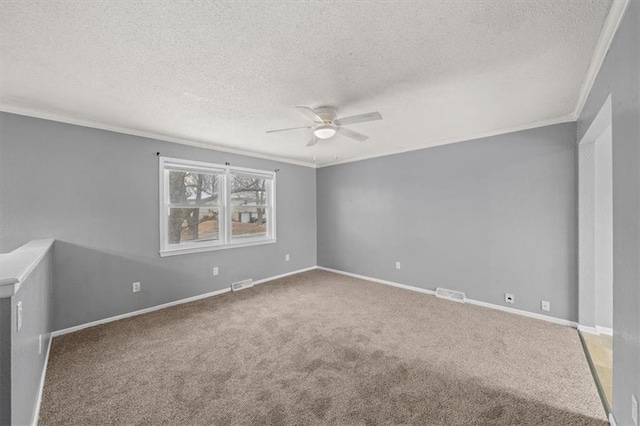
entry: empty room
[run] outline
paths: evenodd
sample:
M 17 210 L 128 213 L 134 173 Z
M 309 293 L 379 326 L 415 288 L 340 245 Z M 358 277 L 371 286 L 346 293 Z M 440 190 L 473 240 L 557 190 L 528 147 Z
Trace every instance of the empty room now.
M 95 425 L 488 425 L 639 426 L 640 385 L 640 0 L 168 1 L 0 0 L 0 426 Z

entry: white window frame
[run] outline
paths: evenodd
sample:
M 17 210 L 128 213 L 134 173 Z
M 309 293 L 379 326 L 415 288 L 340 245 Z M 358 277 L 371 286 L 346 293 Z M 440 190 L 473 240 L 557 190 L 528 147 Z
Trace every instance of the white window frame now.
M 159 206 L 160 248 L 159 253 L 161 257 L 192 253 L 276 243 L 276 173 L 267 171 L 181 159 L 159 156 Z M 199 242 L 188 242 L 172 245 L 168 243 L 168 222 L 170 205 L 169 192 L 169 174 L 165 172 L 169 166 L 197 171 L 219 174 L 221 178 L 219 203 L 215 206 L 219 211 L 219 239 Z M 267 235 L 259 237 L 240 237 L 233 238 L 231 216 L 233 207 L 231 203 L 231 189 L 232 181 L 231 176 L 235 173 L 267 179 L 268 188 L 267 209 Z

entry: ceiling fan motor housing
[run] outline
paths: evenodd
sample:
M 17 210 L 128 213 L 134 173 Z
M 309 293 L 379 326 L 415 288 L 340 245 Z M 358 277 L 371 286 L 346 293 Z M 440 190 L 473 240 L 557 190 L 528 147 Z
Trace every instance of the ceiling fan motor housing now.
M 320 108 L 315 108 L 313 111 L 321 118 L 325 124 L 328 124 L 334 121 L 337 117 L 337 110 L 336 108 L 324 107 L 318 107 Z

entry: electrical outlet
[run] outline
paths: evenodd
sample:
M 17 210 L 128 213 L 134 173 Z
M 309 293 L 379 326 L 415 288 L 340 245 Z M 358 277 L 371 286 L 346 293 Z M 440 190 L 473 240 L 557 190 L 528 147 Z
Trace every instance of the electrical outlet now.
M 638 402 L 635 395 L 630 396 L 632 400 L 631 413 L 632 421 L 634 422 L 635 426 L 639 426 L 638 421 Z
M 550 311 L 550 302 L 545 300 L 542 300 L 541 303 L 541 310 L 546 311 Z
M 213 275 L 216 276 L 219 274 L 219 269 L 218 267 L 214 267 L 213 270 Z
M 19 301 L 16 306 L 16 326 L 17 330 L 15 331 L 20 331 L 20 330 L 22 326 L 22 303 L 23 302 Z
M 513 294 L 505 293 L 505 302 L 508 303 L 513 304 L 515 303 L 515 299 Z
M 397 269 L 401 269 L 401 263 L 398 261 L 396 261 L 395 264 L 395 268 Z
M 39 352 L 37 353 L 42 354 L 42 336 L 40 333 L 39 338 Z
M 132 291 L 135 293 L 140 291 L 141 283 L 139 282 L 134 282 L 132 285 Z
M 290 260 L 290 256 L 291 255 L 287 254 L 285 256 L 285 261 L 289 261 Z

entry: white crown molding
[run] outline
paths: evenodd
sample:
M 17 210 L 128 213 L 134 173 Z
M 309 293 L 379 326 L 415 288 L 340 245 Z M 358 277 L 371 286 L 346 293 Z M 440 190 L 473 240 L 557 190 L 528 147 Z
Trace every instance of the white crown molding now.
M 409 147 L 399 148 L 378 153 L 341 160 L 334 161 L 318 164 L 318 168 L 326 167 L 376 158 L 435 147 L 443 145 L 467 141 L 505 134 L 547 126 L 575 121 L 574 114 L 570 114 L 550 119 L 522 125 L 498 129 L 480 133 L 453 138 L 445 139 L 433 142 L 426 143 Z
M 251 151 L 236 149 L 203 141 L 192 140 L 154 132 L 133 129 L 123 126 L 114 125 L 93 121 L 67 117 L 59 114 L 24 107 L 20 107 L 4 103 L 0 103 L 0 111 L 20 115 L 86 127 L 146 138 L 175 143 L 239 155 L 313 168 L 317 167 L 315 163 L 296 160 L 288 158 L 258 153 Z
M 313 168 L 319 168 L 354 162 L 423 149 L 448 144 L 466 141 L 568 122 L 576 121 L 579 117 L 619 26 L 629 5 L 629 0 L 613 0 L 611 7 L 602 29 L 588 69 L 581 87 L 575 109 L 569 114 L 551 119 L 454 138 L 450 138 L 409 147 L 395 149 L 378 153 L 318 164 L 310 162 L 295 160 L 284 157 L 261 154 L 255 152 L 236 149 L 203 141 L 191 140 L 159 133 L 139 130 L 87 120 L 66 117 L 55 113 L 0 103 L 0 111 L 76 125 L 164 141 L 251 157 L 292 164 Z
M 613 0 L 611 7 L 602 29 L 582 85 L 580 90 L 578 100 L 573 115 L 576 121 L 581 114 L 587 99 L 613 40 L 620 24 L 629 5 L 629 0 Z

